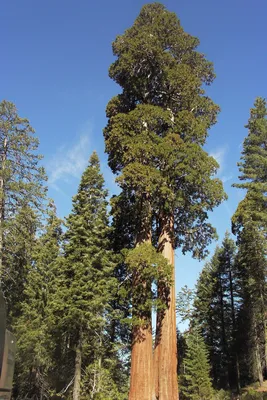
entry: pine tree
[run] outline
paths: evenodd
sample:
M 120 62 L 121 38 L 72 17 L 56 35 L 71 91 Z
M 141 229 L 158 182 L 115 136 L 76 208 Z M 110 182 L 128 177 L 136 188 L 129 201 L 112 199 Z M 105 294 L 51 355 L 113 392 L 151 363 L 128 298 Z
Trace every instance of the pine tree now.
M 246 381 L 257 380 L 261 382 L 266 374 L 266 325 L 265 308 L 266 252 L 265 246 L 267 221 L 266 216 L 267 184 L 266 163 L 267 123 L 267 110 L 265 98 L 257 98 L 251 111 L 247 127 L 249 132 L 244 141 L 241 161 L 238 165 L 241 173 L 239 177 L 241 182 L 233 185 L 233 186 L 247 190 L 245 197 L 239 204 L 237 209 L 232 218 L 232 228 L 237 237 L 239 247 L 238 258 L 241 280 L 242 306 L 239 318 L 240 329 L 244 330 L 246 325 L 246 340 L 248 357 L 244 362 L 248 361 L 250 367 L 244 377 Z
M 236 260 L 236 247 L 234 242 L 227 232 L 221 247 L 217 247 L 211 260 L 204 268 L 197 283 L 196 292 L 196 296 L 194 302 L 193 323 L 201 327 L 202 333 L 209 350 L 212 370 L 211 371 L 215 386 L 220 389 L 231 389 L 237 391 L 240 389 L 240 377 L 239 358 L 237 334 L 237 316 L 239 312 L 240 304 L 240 280 Z
M 253 224 L 245 227 L 240 234 L 239 238 L 238 263 L 241 287 L 240 294 L 242 304 L 239 315 L 238 323 L 240 350 L 242 366 L 242 378 L 245 384 L 258 381 L 262 383 L 264 377 L 266 377 L 266 360 L 267 356 L 266 331 L 266 283 L 267 263 L 266 258 L 267 252 L 265 235 L 258 227 Z
M 198 329 L 195 328 L 190 330 L 186 337 L 186 344 L 187 346 L 185 356 L 182 367 L 182 373 L 180 377 L 180 387 L 181 399 L 190 400 L 188 399 L 197 400 L 213 400 L 213 392 L 210 375 L 210 368 L 208 358 L 208 352 L 203 339 Z
M 32 208 L 26 205 L 24 205 L 17 210 L 16 214 L 12 219 L 12 227 L 6 231 L 4 239 L 4 251 L 2 259 L 5 266 L 5 272 L 3 276 L 2 285 L 7 304 L 7 316 L 8 328 L 12 330 L 17 320 L 21 315 L 22 311 L 22 304 L 25 299 L 25 295 L 24 291 L 32 261 L 35 247 L 37 234 L 40 230 L 41 226 L 40 218 Z
M 172 266 L 171 281 L 175 282 L 174 269 L 174 247 L 180 247 L 184 252 L 192 251 L 194 256 L 201 258 L 205 252 L 206 246 L 215 235 L 215 230 L 207 221 L 207 211 L 211 210 L 221 202 L 224 196 L 221 181 L 212 178 L 218 166 L 215 160 L 202 149 L 206 139 L 208 130 L 216 121 L 218 108 L 205 94 L 201 84 L 210 84 L 214 77 L 212 65 L 196 49 L 199 43 L 197 39 L 184 32 L 176 15 L 167 11 L 161 4 L 153 3 L 143 7 L 133 26 L 115 40 L 113 50 L 116 60 L 109 69 L 110 76 L 122 87 L 122 93 L 111 100 L 107 107 L 108 124 L 104 132 L 106 147 L 109 157 L 109 164 L 114 173 L 120 174 L 118 180 L 127 210 L 131 208 L 133 217 L 131 234 L 136 247 L 149 246 L 153 243 L 158 243 L 158 249 Z M 156 348 L 154 361 L 155 367 L 155 394 L 160 398 L 177 399 L 177 385 L 176 372 L 177 366 L 176 345 L 175 298 L 174 284 L 170 286 L 164 277 L 159 281 L 158 290 L 159 298 L 165 305 L 165 312 L 161 308 L 158 313 Z M 152 358 L 151 309 L 143 315 L 144 301 L 152 298 L 151 290 L 152 276 L 147 274 L 144 269 L 133 274 L 133 291 L 137 294 L 139 289 L 135 289 L 135 283 L 145 289 L 146 293 L 142 293 L 143 302 L 137 299 L 133 307 L 140 320 L 148 321 L 141 328 L 134 327 L 133 334 L 130 399 L 150 399 L 152 395 Z M 163 269 L 159 262 L 158 268 Z
M 68 332 L 71 347 L 75 350 L 75 366 L 73 396 L 74 400 L 80 399 L 81 393 L 82 366 L 86 358 L 86 365 L 98 363 L 99 368 L 104 364 L 103 356 L 104 338 L 107 323 L 106 316 L 114 282 L 112 275 L 114 266 L 110 248 L 109 235 L 110 231 L 107 210 L 107 192 L 104 188 L 104 179 L 100 172 L 99 160 L 95 151 L 91 157 L 88 166 L 82 176 L 77 195 L 73 199 L 73 209 L 67 220 L 66 242 L 64 246 L 64 278 L 65 282 L 61 294 L 64 310 L 61 326 Z M 102 379 L 99 373 L 96 379 L 96 392 L 101 392 Z
M 222 351 L 222 331 L 221 322 L 223 314 L 221 308 L 220 296 L 221 292 L 218 289 L 218 278 L 217 273 L 219 248 L 216 248 L 215 252 L 210 262 L 206 263 L 197 282 L 196 289 L 196 295 L 194 303 L 193 324 L 200 327 L 207 346 L 209 350 L 209 354 L 211 365 L 211 373 L 214 384 L 218 389 L 222 386 L 221 381 L 225 374 L 225 364 L 223 365 L 224 369 L 222 369 L 222 357 L 225 361 L 225 355 Z
M 186 351 L 186 337 L 185 339 L 186 333 L 181 333 L 178 329 L 177 331 L 177 348 L 178 358 L 179 360 L 177 372 L 178 374 L 178 379 L 179 381 L 179 377 L 182 375 L 183 369 L 183 362 L 185 357 Z
M 246 127 L 249 131 L 248 135 L 244 140 L 241 160 L 238 164 L 241 174 L 239 178 L 242 182 L 232 185 L 235 187 L 249 190 L 244 200 L 240 202 L 237 210 L 233 218 L 234 227 L 236 232 L 245 223 L 247 219 L 255 221 L 266 230 L 267 222 L 266 210 L 267 192 L 267 125 L 267 111 L 266 100 L 262 98 L 257 98 L 253 108 L 251 109 L 249 121 Z
M 28 120 L 20 117 L 14 104 L 4 100 L 0 104 L 0 209 L 0 280 L 8 279 L 6 267 L 3 263 L 3 256 L 7 254 L 11 249 L 5 245 L 5 238 L 7 231 L 10 236 L 12 229 L 17 226 L 14 221 L 19 211 L 23 208 L 29 207 L 35 211 L 40 208 L 45 195 L 45 189 L 43 185 L 45 178 L 44 169 L 38 164 L 42 157 L 36 153 L 38 146 L 38 139 L 33 136 L 34 130 L 30 125 Z M 28 217 L 26 212 L 24 218 Z M 9 293 L 4 293 L 7 297 Z M 29 216 L 31 219 L 31 211 Z
M 24 291 L 24 297 L 21 307 L 21 314 L 16 321 L 15 326 L 15 330 L 17 338 L 17 349 L 16 378 L 14 390 L 14 394 L 15 398 L 23 398 L 27 396 L 31 398 L 35 397 L 39 399 L 50 399 L 54 388 L 52 376 L 55 372 L 55 364 L 54 355 L 56 343 L 55 328 L 51 322 L 51 307 L 56 291 L 61 289 L 56 284 L 57 269 L 58 267 L 57 261 L 60 254 L 62 235 L 62 221 L 57 218 L 55 208 L 52 201 L 50 202 L 47 215 L 47 223 L 41 236 L 35 240 L 32 257 L 26 279 Z
M 240 278 L 237 270 L 236 253 L 236 246 L 234 242 L 230 237 L 229 233 L 227 232 L 222 243 L 218 259 L 219 263 L 220 283 L 220 288 L 223 292 L 224 298 L 224 305 L 222 298 L 221 300 L 225 310 L 226 338 L 225 356 L 227 360 L 228 378 L 228 386 L 232 389 L 238 392 L 240 391 L 240 379 L 239 356 L 237 346 L 238 346 L 237 339 L 237 317 L 240 305 Z

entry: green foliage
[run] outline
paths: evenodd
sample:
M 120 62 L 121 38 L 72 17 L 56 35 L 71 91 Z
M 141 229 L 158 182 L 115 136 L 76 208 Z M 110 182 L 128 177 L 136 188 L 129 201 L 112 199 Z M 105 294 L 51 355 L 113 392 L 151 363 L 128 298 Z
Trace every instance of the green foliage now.
M 90 159 L 89 164 L 82 176 L 77 195 L 73 199 L 73 209 L 66 222 L 67 230 L 65 237 L 66 241 L 64 245 L 65 265 L 64 277 L 66 281 L 66 285 L 63 289 L 61 296 L 65 305 L 65 312 L 61 323 L 70 329 L 70 332 L 82 330 L 86 332 L 89 328 L 91 331 L 100 329 L 104 321 L 104 314 L 115 282 L 112 278 L 112 272 L 114 267 L 109 240 L 109 235 L 110 229 L 108 225 L 107 204 L 106 197 L 108 192 L 103 188 L 104 182 L 103 177 L 100 173 L 99 161 L 96 153 L 93 153 Z
M 21 302 L 21 314 L 17 319 L 14 327 L 17 340 L 16 384 L 15 389 L 18 393 L 18 398 L 24 398 L 23 396 L 33 396 L 49 398 L 52 392 L 53 380 L 51 376 L 54 372 L 56 366 L 54 356 L 56 342 L 55 331 L 51 317 L 51 304 L 53 303 L 54 297 L 60 289 L 57 285 L 57 279 L 58 258 L 60 254 L 60 249 L 62 237 L 62 224 L 61 220 L 57 218 L 54 205 L 50 203 L 48 213 L 47 224 L 43 233 L 35 242 L 31 256 L 31 264 L 29 265 L 23 294 L 24 298 Z
M 237 187 L 251 189 L 257 191 L 267 192 L 266 179 L 267 181 L 266 168 L 266 157 L 267 155 L 265 146 L 267 138 L 267 118 L 266 120 L 267 113 L 266 100 L 262 98 L 257 98 L 254 104 L 254 108 L 251 109 L 250 118 L 246 127 L 248 128 L 249 132 L 248 136 L 244 139 L 241 161 L 239 164 L 241 175 L 239 179 L 246 182 L 234 185 Z
M 39 144 L 38 139 L 33 136 L 34 130 L 30 125 L 28 120 L 20 117 L 14 104 L 5 100 L 0 103 L 0 146 L 2 150 L 0 160 L 0 273 L 1 281 L 7 278 L 8 272 L 4 264 L 3 256 L 7 254 L 12 254 L 12 249 L 5 245 L 5 236 L 6 232 L 12 235 L 12 230 L 16 227 L 14 222 L 19 212 L 22 208 L 29 207 L 35 212 L 41 208 L 43 200 L 45 196 L 46 189 L 43 185 L 46 178 L 43 167 L 39 166 L 39 162 L 42 157 L 36 153 Z M 27 218 L 27 212 L 24 217 Z
M 240 398 L 242 400 L 266 400 L 267 398 L 267 394 L 258 392 L 257 393 L 254 389 L 250 388 L 245 392 L 247 393 L 243 393 Z
M 147 315 L 150 319 L 151 309 L 152 305 L 158 310 L 166 307 L 165 302 L 160 300 L 155 301 L 156 293 L 151 292 L 151 297 L 147 297 L 147 288 L 144 282 L 151 285 L 164 282 L 167 288 L 173 283 L 171 280 L 171 267 L 165 257 L 160 253 L 149 243 L 144 242 L 133 249 L 128 251 L 125 262 L 128 267 L 129 274 L 132 274 L 132 281 L 134 284 L 134 290 L 132 294 L 133 302 L 131 323 L 134 325 L 139 325 L 147 322 L 144 318 L 140 319 L 134 307 L 137 305 L 139 311 L 143 317 Z
M 193 303 L 194 303 L 195 296 L 195 292 L 186 285 L 184 287 L 183 286 L 177 296 L 176 303 L 176 310 L 178 314 L 181 319 L 181 322 L 188 321 L 192 321 L 194 309 Z
M 218 388 L 228 389 L 230 388 L 235 389 L 239 387 L 237 351 L 237 316 L 240 305 L 240 280 L 236 262 L 236 247 L 234 242 L 227 233 L 223 241 L 221 248 L 217 247 L 211 260 L 204 268 L 197 283 L 196 295 L 194 303 L 193 324 L 197 324 L 200 326 L 209 350 L 214 385 Z
M 152 213 L 158 214 L 159 210 L 169 213 L 174 210 L 177 244 L 183 247 L 184 251 L 192 251 L 196 257 L 201 257 L 206 244 L 214 235 L 214 230 L 206 221 L 208 213 L 225 198 L 220 180 L 210 178 L 215 175 L 218 165 L 201 147 L 205 142 L 207 131 L 215 122 L 218 108 L 205 94 L 201 84 L 212 82 L 214 76 L 212 64 L 196 51 L 198 40 L 184 32 L 176 15 L 167 11 L 163 5 L 157 3 L 144 6 L 134 24 L 122 35 L 117 37 L 113 45 L 113 50 L 116 60 L 110 67 L 110 75 L 123 89 L 122 93 L 111 100 L 107 107 L 108 124 L 104 131 L 106 150 L 109 155 L 109 165 L 115 173 L 121 173 L 118 181 L 123 190 L 131 190 L 137 204 L 142 200 L 142 195 L 146 193 L 152 208 Z
M 117 355 L 110 340 L 110 331 L 109 326 L 112 321 L 113 315 L 111 307 L 112 298 L 117 285 L 113 272 L 115 264 L 110 241 L 110 230 L 107 209 L 107 192 L 104 188 L 104 180 L 100 170 L 98 155 L 94 152 L 90 158 L 89 163 L 82 176 L 77 195 L 73 199 L 73 209 L 66 222 L 67 230 L 65 234 L 64 251 L 60 271 L 61 288 L 53 302 L 53 315 L 60 329 L 66 336 L 66 340 L 72 356 L 70 363 L 69 377 L 74 376 L 75 354 L 80 345 L 82 356 L 82 370 L 95 364 L 96 360 L 101 363 L 103 370 L 107 368 L 105 361 L 109 354 Z M 82 373 L 82 382 L 84 377 Z
M 228 391 L 226 391 L 222 389 L 220 390 L 215 392 L 213 400 L 232 400 L 232 396 L 230 392 Z
M 238 260 L 240 273 L 242 305 L 239 318 L 240 331 L 245 329 L 243 353 L 247 355 L 243 359 L 243 369 L 246 373 L 246 383 L 263 380 L 263 375 L 266 371 L 266 318 L 265 314 L 266 302 L 266 233 L 267 221 L 266 217 L 267 183 L 266 166 L 267 114 L 266 101 L 262 98 L 257 98 L 251 111 L 247 127 L 249 131 L 244 141 L 241 161 L 238 165 L 241 173 L 239 177 L 241 182 L 233 186 L 247 190 L 245 197 L 239 204 L 237 209 L 232 218 L 232 228 L 237 237 L 239 245 Z
M 210 368 L 208 358 L 208 352 L 199 330 L 195 328 L 195 329 L 189 331 L 186 337 L 186 341 L 187 347 L 185 357 L 183 361 L 182 371 L 183 371 L 180 377 L 180 390 L 182 399 L 203 400 L 213 400 L 213 392 L 210 375 Z
M 239 340 L 241 344 L 242 364 L 242 368 L 246 378 L 244 383 L 249 383 L 258 381 L 262 378 L 262 374 L 265 370 L 266 366 L 265 357 L 266 351 L 265 347 L 266 323 L 266 318 L 265 314 L 266 306 L 266 279 L 267 263 L 266 256 L 267 252 L 265 235 L 253 224 L 245 227 L 240 234 L 239 239 L 238 263 L 241 285 L 240 296 L 242 300 L 242 304 L 239 317 L 239 332 L 240 330 Z
M 102 368 L 97 362 L 94 364 L 88 365 L 85 370 L 82 385 L 82 389 L 81 400 L 127 400 L 128 396 L 128 388 L 126 385 L 118 387 L 118 382 L 114 382 L 112 374 L 112 370 L 109 368 Z
M 34 131 L 27 119 L 20 117 L 14 104 L 5 100 L 0 103 L 0 124 L 1 140 L 0 145 L 3 150 L 3 154 L 0 161 L 0 176 L 5 188 L 1 187 L 1 197 L 4 207 L 4 216 L 7 217 L 10 213 L 13 215 L 19 207 L 26 204 L 32 207 L 36 207 L 40 206 L 40 202 L 43 198 L 44 192 L 43 182 L 46 178 L 43 167 L 39 166 L 39 161 L 43 158 L 36 153 L 39 143 L 38 139 L 33 136 Z
M 40 227 L 40 217 L 39 212 L 42 208 L 45 197 L 46 189 L 43 184 L 46 179 L 44 170 L 40 163 L 41 157 L 37 152 L 39 143 L 28 120 L 20 117 L 14 104 L 5 100 L 0 103 L 0 145 L 1 149 L 0 166 L 0 280 L 8 305 L 9 326 L 10 328 L 21 313 L 21 304 L 24 299 L 23 293 L 34 245 L 36 233 Z
M 181 333 L 178 329 L 177 331 L 177 345 L 178 361 L 179 359 L 178 366 L 178 377 L 181 376 L 181 375 L 183 371 L 183 361 L 185 357 L 186 351 L 186 343 L 185 334 Z
M 257 98 L 254 105 L 250 113 L 250 118 L 246 127 L 249 131 L 248 136 L 244 139 L 241 161 L 242 162 L 238 163 L 241 174 L 238 178 L 243 182 L 233 185 L 236 187 L 248 190 L 246 197 L 239 205 L 232 219 L 233 225 L 233 229 L 237 234 L 246 222 L 253 222 L 263 227 L 266 232 L 267 222 L 266 211 L 267 189 L 267 166 L 266 162 L 267 158 L 267 151 L 266 147 L 267 135 L 267 113 L 266 100 L 262 98 Z
M 4 272 L 2 286 L 7 303 L 8 313 L 8 328 L 12 330 L 17 319 L 21 315 L 22 309 L 22 304 L 25 299 L 24 292 L 28 274 L 32 261 L 33 254 L 36 243 L 36 235 L 41 226 L 40 221 L 34 210 L 28 206 L 19 208 L 16 214 L 12 220 L 12 229 L 6 231 L 4 238 L 4 251 L 3 258 Z
M 203 150 L 209 129 L 215 122 L 219 109 L 205 93 L 202 84 L 210 84 L 215 77 L 212 64 L 196 50 L 199 40 L 184 32 L 176 15 L 166 10 L 164 6 L 158 3 L 146 4 L 132 26 L 116 38 L 113 44 L 113 52 L 116 58 L 109 70 L 109 75 L 122 89 L 122 93 L 109 100 L 106 111 L 108 122 L 104 132 L 105 143 L 109 165 L 113 172 L 117 174 L 117 181 L 123 192 L 112 201 L 112 212 L 115 226 L 120 227 L 119 234 L 120 248 L 131 248 L 151 239 L 153 245 L 157 246 L 163 219 L 174 218 L 174 231 L 171 235 L 174 247 L 179 247 L 184 253 L 190 251 L 195 257 L 200 259 L 206 255 L 206 247 L 216 235 L 215 230 L 208 221 L 208 212 L 221 203 L 225 196 L 221 181 L 215 177 L 218 166 L 217 162 Z M 132 286 L 132 301 L 131 306 L 136 313 L 137 320 L 142 319 L 144 308 L 151 308 L 151 285 L 155 276 L 154 264 L 145 263 L 144 271 L 132 274 L 128 264 L 123 262 L 120 267 L 121 280 Z M 137 246 L 136 252 L 142 256 L 142 249 Z M 161 275 L 165 269 L 158 268 Z

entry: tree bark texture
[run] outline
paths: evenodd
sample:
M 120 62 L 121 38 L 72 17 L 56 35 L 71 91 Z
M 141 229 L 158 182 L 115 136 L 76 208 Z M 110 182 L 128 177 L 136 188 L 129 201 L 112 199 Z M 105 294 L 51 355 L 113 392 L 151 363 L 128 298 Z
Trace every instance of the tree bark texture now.
M 146 326 L 140 327 L 134 327 L 132 335 L 133 337 L 132 341 L 131 362 L 131 378 L 130 385 L 129 400 L 152 400 L 152 376 L 153 372 L 152 359 L 152 334 L 151 323 Z
M 152 333 L 151 310 L 145 312 L 141 312 L 136 315 L 139 319 L 144 321 L 144 323 L 133 327 L 132 334 L 131 365 L 130 389 L 129 394 L 129 400 L 152 400 L 153 376 L 153 344 Z M 142 281 L 142 276 L 141 278 L 137 270 L 134 274 L 133 285 L 133 289 L 141 284 L 144 289 L 144 293 L 147 293 L 149 297 L 151 293 L 151 286 L 148 282 Z M 136 246 L 146 242 L 151 243 L 151 233 L 149 228 L 149 232 L 143 230 L 139 235 L 137 239 Z M 136 307 L 138 310 L 138 303 Z
M 173 223 L 171 218 L 170 220 L 163 224 L 159 240 L 159 249 L 172 267 L 172 272 L 171 276 L 172 280 L 172 285 L 166 290 L 163 285 L 159 284 L 158 291 L 158 295 L 166 304 L 167 308 L 162 311 L 159 311 L 157 315 L 156 338 L 154 354 L 154 386 L 155 398 L 159 400 L 176 400 L 179 398 L 178 391 L 177 368 L 177 347 L 176 324 L 175 299 L 175 268 L 173 239 Z

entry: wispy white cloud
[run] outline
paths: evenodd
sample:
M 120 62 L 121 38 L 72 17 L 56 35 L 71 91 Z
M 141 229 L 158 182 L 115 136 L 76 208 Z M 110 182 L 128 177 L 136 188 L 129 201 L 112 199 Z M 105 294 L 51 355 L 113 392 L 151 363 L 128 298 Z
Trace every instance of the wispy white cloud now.
M 218 174 L 222 172 L 224 168 L 226 154 L 227 152 L 227 147 L 225 146 L 218 148 L 211 152 L 210 155 L 211 156 L 217 161 L 220 167 L 218 173 Z
M 227 146 L 223 146 L 221 147 L 216 149 L 212 151 L 211 151 L 210 155 L 217 161 L 219 165 L 219 170 L 218 168 L 217 175 L 221 177 L 220 178 L 223 183 L 225 183 L 233 179 L 233 176 L 230 172 L 229 176 L 228 174 L 223 175 L 222 173 L 225 169 L 226 165 L 226 158 L 228 150 L 228 148 Z
M 61 191 L 58 185 L 59 182 L 63 182 L 68 183 L 74 178 L 79 179 L 87 164 L 89 155 L 89 148 L 91 128 L 89 122 L 76 142 L 73 146 L 68 146 L 64 145 L 60 147 L 52 157 L 48 163 L 46 167 L 48 172 L 48 184 L 56 190 Z
M 222 176 L 221 179 L 223 183 L 225 183 L 233 179 L 233 175 L 228 175 L 230 176 Z

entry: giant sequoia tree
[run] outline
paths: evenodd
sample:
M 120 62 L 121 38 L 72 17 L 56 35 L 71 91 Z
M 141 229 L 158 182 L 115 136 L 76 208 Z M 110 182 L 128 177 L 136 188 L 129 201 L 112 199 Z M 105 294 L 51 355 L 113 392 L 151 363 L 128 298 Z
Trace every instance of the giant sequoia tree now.
M 205 252 L 205 247 L 215 235 L 215 230 L 207 221 L 207 213 L 222 201 L 224 194 L 221 182 L 214 177 L 219 164 L 202 149 L 206 139 L 208 130 L 216 121 L 218 107 L 205 94 L 202 84 L 210 84 L 214 78 L 213 66 L 196 49 L 199 43 L 198 39 L 184 32 L 175 14 L 167 11 L 162 4 L 154 3 L 144 6 L 132 27 L 114 41 L 113 50 L 116 60 L 110 67 L 109 74 L 122 88 L 122 93 L 111 99 L 107 107 L 108 124 L 104 132 L 110 167 L 117 174 L 122 193 L 115 204 L 114 214 L 116 215 L 116 204 L 125 205 L 125 214 L 132 211 L 131 232 L 136 253 L 141 253 L 136 266 L 130 269 L 132 278 L 134 321 L 132 347 L 130 400 L 151 399 L 153 392 L 160 399 L 177 399 L 177 373 L 174 274 L 174 248 L 179 247 L 183 252 L 191 251 L 195 257 L 201 258 Z M 154 354 L 154 374 L 152 368 L 151 302 L 151 283 L 156 277 L 159 301 L 166 306 L 159 308 L 157 318 L 156 348 Z M 167 277 L 162 260 L 145 256 L 154 252 L 147 249 L 157 242 L 157 248 L 172 267 L 171 278 L 173 285 Z M 153 266 L 158 268 L 158 274 L 153 270 Z M 152 385 L 153 374 L 155 378 Z

